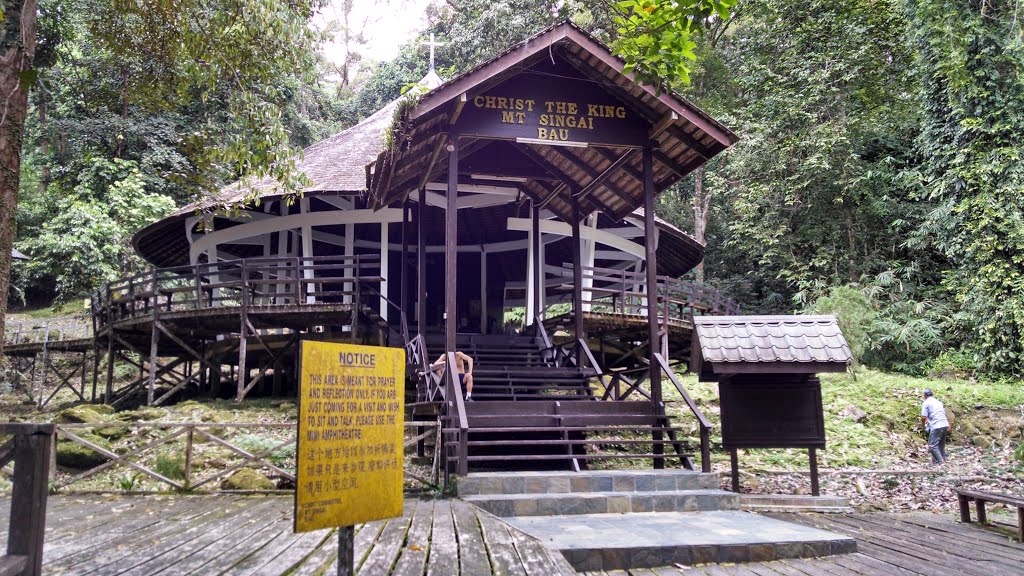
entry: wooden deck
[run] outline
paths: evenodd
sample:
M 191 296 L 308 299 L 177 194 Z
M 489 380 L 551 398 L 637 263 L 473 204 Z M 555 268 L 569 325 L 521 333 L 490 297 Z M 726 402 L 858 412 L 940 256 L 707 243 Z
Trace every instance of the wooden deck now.
M 44 557 L 44 573 L 65 575 L 220 574 L 274 574 L 315 575 L 336 573 L 337 540 L 333 531 L 293 534 L 291 497 L 220 495 L 216 496 L 54 496 L 50 498 Z M 1024 573 L 1024 545 L 992 530 L 958 523 L 953 514 L 856 514 L 770 514 L 775 518 L 815 526 L 856 537 L 859 553 L 823 558 L 729 565 L 711 565 L 587 573 L 592 576 L 704 575 L 708 576 L 929 575 L 1010 576 Z M 403 575 L 472 576 L 493 574 L 530 575 L 573 574 L 572 568 L 556 553 L 549 551 L 537 540 L 460 500 L 407 500 L 403 518 L 368 523 L 358 527 L 354 541 L 359 573 L 366 575 Z M 0 524 L 6 531 L 9 506 L 0 502 Z
M 315 575 L 336 573 L 337 538 L 333 530 L 293 534 L 293 499 L 284 496 L 214 496 L 52 496 L 49 501 L 43 569 L 45 574 L 82 575 L 204 574 Z M 537 540 L 460 500 L 425 500 L 407 499 L 403 518 L 372 522 L 357 527 L 354 544 L 359 575 L 435 575 L 439 576 L 505 574 L 526 576 L 572 574 L 573 570 L 559 554 L 549 552 Z M 0 503 L 0 526 L 7 532 L 9 504 Z

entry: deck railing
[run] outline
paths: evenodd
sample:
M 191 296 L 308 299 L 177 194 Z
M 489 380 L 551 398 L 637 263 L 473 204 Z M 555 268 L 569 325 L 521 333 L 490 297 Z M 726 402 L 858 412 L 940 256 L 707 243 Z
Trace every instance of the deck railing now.
M 0 556 L 0 566 L 4 569 L 3 574 L 42 575 L 42 566 L 49 477 L 50 453 L 54 435 L 54 424 L 4 423 L 0 425 L 0 434 L 11 435 L 10 439 L 0 447 L 0 469 L 13 461 L 14 465 L 6 556 Z
M 105 422 L 89 424 L 51 424 L 48 438 L 55 438 L 63 444 L 71 443 L 97 463 L 80 468 L 55 470 L 52 489 L 58 492 L 157 492 L 169 490 L 198 493 L 223 491 L 221 482 L 242 468 L 261 469 L 278 481 L 278 489 L 291 490 L 296 478 L 294 450 L 297 430 L 295 423 L 223 423 L 217 422 L 185 423 L 138 422 L 132 423 Z M 438 436 L 438 423 L 422 422 L 406 422 L 404 447 L 407 451 L 423 439 Z M 98 441 L 96 432 L 113 430 L 123 428 L 129 440 L 127 450 Z M 423 477 L 408 469 L 405 476 L 432 486 L 437 482 L 437 470 Z M 51 446 L 48 440 L 40 461 L 46 465 L 51 462 Z M 15 500 L 17 500 L 19 467 L 15 466 Z M 43 495 L 47 489 L 47 475 L 44 467 L 42 479 Z M 0 432 L 7 432 L 7 427 L 20 425 L 0 425 Z M 9 475 L 8 471 L 0 468 L 0 473 Z
M 93 338 L 93 328 L 92 317 L 86 313 L 57 321 L 25 322 L 6 324 L 4 330 L 3 339 L 5 346 L 32 343 L 44 343 L 69 340 L 89 339 Z
M 592 285 L 583 289 L 583 303 L 591 312 L 646 316 L 649 308 L 648 297 L 645 287 L 647 282 L 646 273 L 598 267 L 582 267 L 582 280 Z M 655 313 L 662 319 L 685 320 L 692 315 L 733 315 L 739 313 L 739 306 L 734 300 L 725 296 L 721 291 L 699 283 L 685 281 L 665 276 L 657 276 L 657 281 Z M 571 282 L 561 285 L 567 293 L 571 294 L 572 267 L 567 264 L 556 275 Z
M 367 293 L 366 288 L 379 286 L 382 281 L 379 255 L 357 255 L 352 256 L 294 257 L 255 258 L 155 269 L 105 284 L 91 298 L 92 313 L 99 329 L 120 321 L 151 316 L 155 310 L 161 313 L 174 311 L 203 310 L 221 307 L 238 307 L 244 303 L 253 308 L 268 306 L 297 306 L 349 302 L 359 309 Z

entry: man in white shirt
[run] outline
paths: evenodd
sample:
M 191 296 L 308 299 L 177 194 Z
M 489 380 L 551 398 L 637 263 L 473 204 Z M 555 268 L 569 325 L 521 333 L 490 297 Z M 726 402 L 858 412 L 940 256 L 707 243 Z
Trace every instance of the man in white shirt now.
M 945 446 L 945 440 L 949 425 L 943 404 L 933 396 L 933 392 L 929 387 L 923 390 L 924 401 L 922 405 L 921 416 L 922 423 L 928 433 L 928 444 L 929 450 L 936 465 L 944 463 L 946 459 Z

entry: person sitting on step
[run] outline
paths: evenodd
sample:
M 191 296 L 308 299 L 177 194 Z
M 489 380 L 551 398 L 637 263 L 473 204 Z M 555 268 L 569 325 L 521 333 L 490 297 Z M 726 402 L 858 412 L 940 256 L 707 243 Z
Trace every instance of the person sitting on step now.
M 455 351 L 456 363 L 456 369 L 460 383 L 465 391 L 465 398 L 468 402 L 472 400 L 471 395 L 473 387 L 473 374 L 472 376 L 474 361 L 470 356 L 460 351 Z M 447 361 L 446 354 L 442 354 L 431 366 L 431 371 L 445 366 Z

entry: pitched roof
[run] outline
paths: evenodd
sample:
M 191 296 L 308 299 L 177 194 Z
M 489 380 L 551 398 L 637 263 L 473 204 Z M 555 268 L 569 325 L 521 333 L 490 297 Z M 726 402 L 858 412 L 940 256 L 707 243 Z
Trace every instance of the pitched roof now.
M 447 131 L 457 122 L 467 101 L 488 91 L 519 82 L 517 75 L 526 74 L 538 66 L 567 67 L 573 77 L 586 84 L 588 93 L 603 94 L 620 102 L 634 115 L 650 125 L 649 138 L 654 141 L 653 176 L 655 192 L 661 192 L 737 141 L 736 135 L 678 94 L 637 83 L 632 73 L 626 73 L 625 62 L 585 31 L 566 21 L 552 26 L 469 71 L 424 94 L 419 103 L 403 112 L 404 122 L 395 139 L 402 144 L 396 150 L 385 150 L 374 162 L 370 193 L 375 205 L 382 206 L 406 197 L 424 177 L 444 174 L 447 169 L 446 154 L 439 154 L 448 141 Z M 543 167 L 564 185 L 552 188 L 541 178 L 524 183 L 523 191 L 568 222 L 572 216 L 572 197 L 579 200 L 579 219 L 596 210 L 617 218 L 625 217 L 642 205 L 644 185 L 642 156 L 626 145 L 596 145 L 581 149 L 516 141 L 520 153 Z M 473 153 L 473 137 L 463 146 Z
M 695 333 L 694 352 L 703 378 L 709 365 L 713 373 L 748 372 L 810 372 L 843 371 L 854 358 L 834 316 L 778 315 L 774 316 L 700 316 L 694 318 Z

